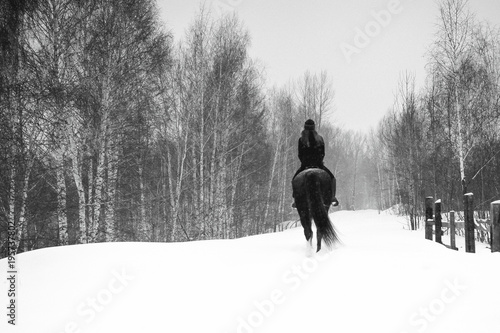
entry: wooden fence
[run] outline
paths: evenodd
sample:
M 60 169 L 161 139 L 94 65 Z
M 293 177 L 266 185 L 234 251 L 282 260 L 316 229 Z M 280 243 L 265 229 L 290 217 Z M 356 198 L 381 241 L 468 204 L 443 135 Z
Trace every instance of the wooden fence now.
M 456 234 L 458 234 L 465 237 L 465 248 L 466 252 L 475 253 L 475 243 L 476 239 L 480 241 L 489 243 L 492 252 L 500 252 L 500 200 L 491 203 L 490 208 L 490 219 L 484 219 L 474 218 L 473 203 L 473 193 L 468 193 L 464 195 L 464 220 L 460 222 L 457 218 L 457 214 L 453 211 L 448 212 L 448 221 L 442 221 L 441 200 L 434 201 L 432 196 L 425 199 L 425 210 L 426 214 L 425 221 L 425 238 L 429 240 L 433 240 L 433 233 L 435 236 L 435 241 L 444 245 L 452 249 L 457 250 L 455 238 Z M 444 235 L 443 228 L 447 228 L 450 236 L 450 246 L 443 244 L 442 237 Z

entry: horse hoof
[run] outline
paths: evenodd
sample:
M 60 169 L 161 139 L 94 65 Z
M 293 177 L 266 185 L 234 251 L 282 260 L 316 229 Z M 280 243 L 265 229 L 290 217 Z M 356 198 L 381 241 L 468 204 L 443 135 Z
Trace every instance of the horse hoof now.
M 305 251 L 306 257 L 312 257 L 314 253 L 313 250 L 312 246 L 308 243 L 307 243 Z

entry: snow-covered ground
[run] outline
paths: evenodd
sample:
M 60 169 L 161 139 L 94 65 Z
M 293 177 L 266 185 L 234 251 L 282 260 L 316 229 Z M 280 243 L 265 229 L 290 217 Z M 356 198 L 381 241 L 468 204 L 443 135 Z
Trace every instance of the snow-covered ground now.
M 19 270 L 17 326 L 7 325 L 7 309 L 4 305 L 0 332 L 50 333 L 119 332 L 240 332 L 244 333 L 261 332 L 381 332 L 385 333 L 442 332 L 500 332 L 500 253 L 491 254 L 484 244 L 477 243 L 477 254 L 453 251 L 424 239 L 423 231 L 404 231 L 404 218 L 373 211 L 335 212 L 330 216 L 343 242 L 330 252 L 312 253 L 308 251 L 301 227 L 277 233 L 230 240 L 167 244 L 133 243 L 94 244 L 38 250 L 17 256 Z M 7 280 L 2 278 L 1 304 L 7 304 Z M 0 271 L 7 272 L 6 259 L 0 261 Z

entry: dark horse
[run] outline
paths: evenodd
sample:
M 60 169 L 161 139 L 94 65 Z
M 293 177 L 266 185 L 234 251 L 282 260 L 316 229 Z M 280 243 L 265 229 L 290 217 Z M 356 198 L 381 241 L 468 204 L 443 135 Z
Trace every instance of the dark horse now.
M 324 240 L 326 245 L 331 248 L 338 240 L 335 230 L 330 221 L 328 214 L 329 207 L 335 195 L 332 191 L 331 178 L 327 172 L 318 168 L 310 168 L 301 172 L 293 179 L 292 184 L 296 208 L 297 208 L 307 241 L 312 245 L 313 232 L 311 228 L 311 219 L 314 219 L 317 230 L 317 253 L 321 248 L 321 241 Z

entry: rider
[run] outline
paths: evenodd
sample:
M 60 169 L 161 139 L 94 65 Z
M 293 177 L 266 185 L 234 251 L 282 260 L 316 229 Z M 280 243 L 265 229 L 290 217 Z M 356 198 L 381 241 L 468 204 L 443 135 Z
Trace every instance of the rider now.
M 308 168 L 312 168 L 314 167 L 319 168 L 327 172 L 332 179 L 332 193 L 335 194 L 336 190 L 336 179 L 332 173 L 323 163 L 325 152 L 324 138 L 315 131 L 315 124 L 312 119 L 308 119 L 305 123 L 304 128 L 298 141 L 298 156 L 302 164 L 293 177 L 292 180 L 302 171 Z M 334 196 L 332 200 L 333 206 L 338 206 L 338 201 Z M 295 208 L 295 202 L 291 205 Z

